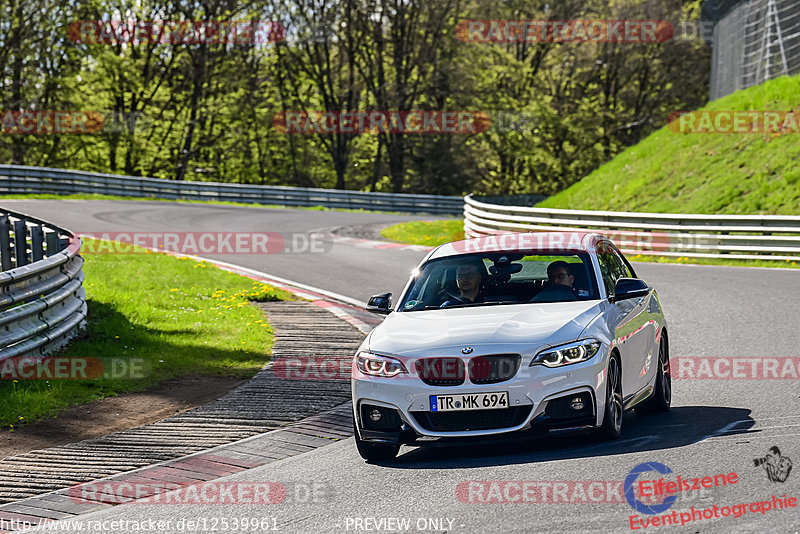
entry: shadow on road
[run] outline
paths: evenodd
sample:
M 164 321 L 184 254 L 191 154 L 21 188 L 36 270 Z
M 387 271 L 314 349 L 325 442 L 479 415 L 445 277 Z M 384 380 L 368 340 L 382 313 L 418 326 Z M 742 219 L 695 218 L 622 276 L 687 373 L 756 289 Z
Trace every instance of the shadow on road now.
M 398 469 L 432 469 L 478 467 L 526 463 L 533 463 L 575 458 L 609 456 L 634 452 L 655 451 L 684 446 L 700 442 L 714 435 L 731 435 L 758 431 L 749 430 L 755 425 L 749 409 L 707 406 L 672 407 L 668 413 L 643 416 L 630 412 L 623 418 L 623 433 L 620 439 L 613 441 L 601 441 L 588 432 L 524 438 L 520 440 L 520 435 L 487 443 L 473 443 L 439 442 L 434 446 L 419 447 L 402 454 L 391 464 L 380 464 L 386 467 Z

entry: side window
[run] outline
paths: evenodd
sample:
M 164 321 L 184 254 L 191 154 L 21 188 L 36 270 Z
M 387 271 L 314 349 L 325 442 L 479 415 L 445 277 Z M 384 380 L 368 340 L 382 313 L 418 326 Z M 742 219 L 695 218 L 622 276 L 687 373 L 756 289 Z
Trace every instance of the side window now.
M 602 278 L 608 295 L 613 295 L 616 281 L 615 272 L 615 267 L 613 263 L 613 258 L 609 252 L 598 252 L 598 257 Z
M 627 272 L 627 277 L 635 278 L 639 278 L 638 277 L 633 268 L 633 267 L 627 259 L 620 255 L 620 258 L 622 263 L 625 267 Z
M 608 295 L 613 295 L 616 282 L 621 278 L 629 278 L 634 277 L 631 271 L 620 255 L 612 248 L 606 245 L 602 244 L 598 246 L 598 258 L 605 287 Z
M 631 270 L 625 261 L 617 251 L 613 250 L 612 249 L 611 253 L 614 257 L 619 269 L 620 276 L 618 277 L 633 278 L 635 277 Z

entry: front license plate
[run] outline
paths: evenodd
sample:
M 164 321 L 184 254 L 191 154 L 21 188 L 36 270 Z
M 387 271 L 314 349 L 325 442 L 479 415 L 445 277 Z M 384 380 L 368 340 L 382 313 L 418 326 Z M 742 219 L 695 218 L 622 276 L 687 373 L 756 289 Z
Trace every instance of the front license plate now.
M 508 392 L 498 392 L 494 393 L 459 394 L 453 395 L 430 395 L 430 408 L 432 412 L 455 411 L 463 411 L 508 408 Z

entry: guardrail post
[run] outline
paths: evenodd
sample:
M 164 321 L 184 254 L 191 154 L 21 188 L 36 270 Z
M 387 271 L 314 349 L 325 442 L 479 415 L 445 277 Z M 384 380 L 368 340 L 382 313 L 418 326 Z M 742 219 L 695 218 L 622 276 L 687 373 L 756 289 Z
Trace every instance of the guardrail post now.
M 0 217 L 0 269 L 3 271 L 11 270 L 12 266 L 11 258 L 12 258 L 10 233 L 11 227 L 8 215 L 4 214 Z
M 44 259 L 44 233 L 41 225 L 37 225 L 31 228 L 31 255 L 34 262 Z
M 57 231 L 50 231 L 45 234 L 46 246 L 46 256 L 50 257 L 60 252 L 59 247 L 59 235 Z
M 20 267 L 28 264 L 29 260 L 27 248 L 27 227 L 24 220 L 16 220 L 14 224 L 15 241 L 14 244 L 16 264 L 15 267 Z

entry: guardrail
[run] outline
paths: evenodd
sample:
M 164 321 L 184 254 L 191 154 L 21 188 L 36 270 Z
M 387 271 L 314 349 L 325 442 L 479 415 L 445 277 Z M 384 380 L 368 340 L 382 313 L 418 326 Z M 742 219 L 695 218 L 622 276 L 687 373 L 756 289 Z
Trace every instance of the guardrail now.
M 83 284 L 82 257 L 78 254 L 81 244 L 80 239 L 68 231 L 46 222 L 20 213 L 0 210 L 0 311 L 0 361 L 10 357 L 24 357 L 41 358 L 63 346 L 82 326 L 87 314 Z
M 675 214 L 569 210 L 499 205 L 481 202 L 469 195 L 464 198 L 464 229 L 468 238 L 507 232 L 552 231 L 596 231 L 610 237 L 623 252 L 650 255 L 711 258 L 784 260 L 795 261 L 800 260 L 800 216 Z
M 0 193 L 22 193 L 27 192 L 60 194 L 83 193 L 96 193 L 112 195 L 172 199 L 224 201 L 289 206 L 321 206 L 336 208 L 440 214 L 462 214 L 464 198 L 456 196 L 378 193 L 329 189 L 233 184 L 227 183 L 180 181 L 56 169 L 10 165 L 0 165 Z

